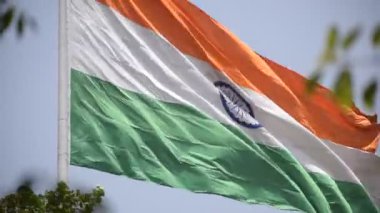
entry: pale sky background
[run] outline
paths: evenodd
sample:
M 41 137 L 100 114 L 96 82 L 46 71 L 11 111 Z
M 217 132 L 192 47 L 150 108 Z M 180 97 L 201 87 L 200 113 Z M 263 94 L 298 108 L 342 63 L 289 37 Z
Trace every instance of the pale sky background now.
M 9 32 L 0 41 L 0 196 L 13 190 L 25 174 L 36 179 L 36 188 L 40 191 L 52 186 L 56 179 L 57 103 L 57 74 L 58 0 L 17 0 L 17 4 L 26 12 L 35 18 L 38 24 L 37 32 L 27 31 L 23 39 L 17 39 L 14 32 Z M 355 46 L 351 55 L 358 90 L 373 77 L 380 81 L 380 61 L 378 56 L 372 57 L 373 51 L 369 44 L 369 34 L 375 23 L 380 23 L 380 0 L 338 0 L 334 1 L 326 0 L 313 1 L 295 0 L 268 0 L 264 1 L 248 0 L 191 0 L 196 4 L 227 27 L 257 52 L 293 69 L 304 75 L 309 75 L 316 65 L 317 58 L 322 49 L 327 29 L 331 24 L 337 24 L 343 32 L 347 32 L 352 26 L 361 25 L 364 32 L 359 43 Z M 242 212 L 280 212 L 272 207 L 253 205 L 249 205 L 218 196 L 197 194 L 182 190 L 170 188 L 95 171 L 77 167 L 70 167 L 70 182 L 74 187 L 78 186 L 89 188 L 99 184 L 105 188 L 107 200 L 112 212 Z M 376 112 L 380 112 L 379 96 L 378 94 Z M 330 76 L 325 82 L 328 86 L 334 77 Z

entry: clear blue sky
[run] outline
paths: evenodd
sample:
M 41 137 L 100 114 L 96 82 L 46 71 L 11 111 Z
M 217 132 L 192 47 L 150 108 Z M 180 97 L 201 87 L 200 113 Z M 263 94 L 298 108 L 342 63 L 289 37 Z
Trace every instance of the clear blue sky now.
M 0 40 L 0 181 L 0 195 L 14 190 L 22 175 L 29 174 L 36 178 L 36 189 L 43 190 L 54 184 L 56 176 L 57 100 L 57 46 L 58 0 L 17 0 L 17 4 L 38 21 L 38 29 L 35 33 L 28 31 L 22 39 L 17 39 L 12 31 Z M 331 24 L 337 24 L 344 33 L 357 24 L 363 27 L 363 37 L 368 37 L 370 31 L 376 23 L 380 23 L 380 0 L 338 0 L 334 1 L 324 0 L 316 1 L 290 0 L 286 1 L 270 0 L 265 1 L 243 0 L 191 0 L 231 30 L 256 51 L 308 76 L 315 66 L 318 55 L 321 51 L 327 29 Z M 70 181 L 73 186 L 92 187 L 98 184 L 104 186 L 111 208 L 115 212 L 255 212 L 280 212 L 270 207 L 245 204 L 217 196 L 196 194 L 181 190 L 156 185 L 76 167 L 70 167 Z M 365 57 L 372 53 L 367 39 L 362 38 L 351 54 L 357 82 L 356 88 L 360 89 L 364 83 L 376 76 L 380 82 L 379 60 Z M 379 96 L 378 94 L 376 112 L 380 112 Z M 328 86 L 333 78 L 331 74 L 325 82 Z

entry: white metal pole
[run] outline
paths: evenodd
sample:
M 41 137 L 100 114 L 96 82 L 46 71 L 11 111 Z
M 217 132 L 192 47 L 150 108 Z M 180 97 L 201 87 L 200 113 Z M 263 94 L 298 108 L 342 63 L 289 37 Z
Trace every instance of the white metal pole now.
M 67 23 L 67 0 L 59 0 L 59 42 L 58 50 L 59 58 L 58 91 L 59 89 L 58 96 L 58 148 L 58 181 L 68 182 L 69 153 L 69 87 L 69 78 L 68 55 L 68 43 L 67 34 L 68 30 Z

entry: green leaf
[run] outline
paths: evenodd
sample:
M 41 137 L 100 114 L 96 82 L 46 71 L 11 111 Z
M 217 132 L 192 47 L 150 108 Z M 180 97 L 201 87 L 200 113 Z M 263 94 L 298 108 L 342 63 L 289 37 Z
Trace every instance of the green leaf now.
M 332 27 L 331 27 L 329 31 L 326 39 L 326 43 L 325 50 L 321 58 L 321 63 L 324 64 L 334 62 L 336 59 L 336 48 L 338 40 L 338 31 L 336 27 L 334 26 Z
M 25 25 L 25 19 L 23 14 L 21 14 L 17 21 L 17 34 L 20 38 L 22 36 L 24 31 Z
M 334 25 L 332 28 L 331 26 L 328 36 L 328 49 L 331 50 L 335 49 L 337 43 L 338 37 L 338 31 L 336 27 Z
M 348 33 L 345 37 L 342 44 L 343 45 L 343 49 L 348 50 L 353 44 L 357 39 L 360 33 L 360 29 L 357 27 L 355 28 L 354 28 L 350 31 Z
M 372 38 L 373 45 L 376 47 L 380 47 L 380 24 L 376 26 L 373 33 Z
M 374 81 L 368 85 L 364 91 L 363 96 L 364 102 L 368 108 L 373 108 L 375 103 L 375 98 L 377 90 L 377 81 Z
M 315 87 L 318 85 L 318 82 L 321 77 L 321 73 L 317 71 L 313 73 L 307 81 L 306 84 L 306 90 L 307 94 L 312 94 L 310 93 L 314 92 Z
M 352 81 L 351 74 L 348 68 L 346 67 L 340 74 L 336 80 L 334 87 L 334 92 L 336 96 L 336 97 L 341 104 L 345 106 L 351 106 L 352 104 L 353 95 L 352 86 Z
M 14 9 L 15 8 L 11 7 L 7 9 L 5 13 L 0 16 L 0 36 L 6 31 L 11 24 L 14 17 Z

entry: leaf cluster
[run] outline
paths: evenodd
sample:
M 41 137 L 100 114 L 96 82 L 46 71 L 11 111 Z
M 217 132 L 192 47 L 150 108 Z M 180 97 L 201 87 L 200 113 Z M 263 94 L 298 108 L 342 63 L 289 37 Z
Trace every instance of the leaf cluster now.
M 36 29 L 36 24 L 35 20 L 31 17 L 27 16 L 25 13 L 15 6 L 11 4 L 10 4 L 8 0 L 0 0 L 0 39 L 3 35 L 3 34 L 13 26 L 15 27 L 17 35 L 20 37 L 24 34 L 25 28 L 27 26 L 31 27 L 32 29 Z
M 361 30 L 357 27 L 352 29 L 345 35 L 340 35 L 337 26 L 332 26 L 327 35 L 324 50 L 320 58 L 317 69 L 312 73 L 306 86 L 306 90 L 309 94 L 313 92 L 321 78 L 323 77 L 326 66 L 342 61 L 343 56 L 347 54 L 357 41 L 361 34 Z M 344 106 L 351 106 L 353 98 L 353 84 L 351 68 L 349 64 L 346 61 L 341 67 L 340 73 L 335 80 L 333 87 L 334 97 Z M 369 108 L 373 108 L 375 103 L 375 98 L 377 90 L 377 86 L 378 82 L 374 78 L 365 88 L 362 94 L 362 98 L 365 104 Z M 374 48 L 380 48 L 380 24 L 373 29 L 371 41 Z
M 0 199 L 0 213 L 83 213 L 88 213 L 93 212 L 95 208 L 101 204 L 104 193 L 104 189 L 97 187 L 88 193 L 83 193 L 79 190 L 70 190 L 68 186 L 63 182 L 59 182 L 54 190 L 47 191 L 43 194 L 35 194 L 29 184 L 24 184 L 19 187 L 15 193 L 6 196 Z

